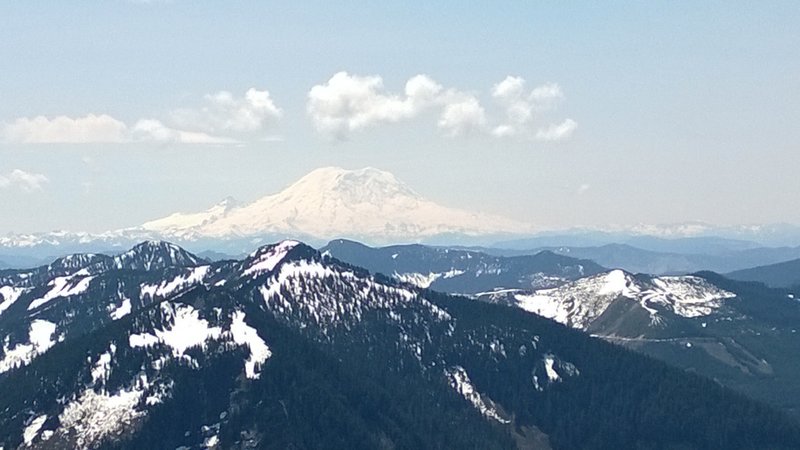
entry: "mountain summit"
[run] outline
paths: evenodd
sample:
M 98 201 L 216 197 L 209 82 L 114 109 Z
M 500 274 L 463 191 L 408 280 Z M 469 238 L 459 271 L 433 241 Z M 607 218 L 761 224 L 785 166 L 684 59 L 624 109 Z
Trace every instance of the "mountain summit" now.
M 241 207 L 227 200 L 201 213 L 177 213 L 164 218 L 145 223 L 141 228 L 168 237 L 181 239 L 220 238 L 281 234 L 305 236 L 322 239 L 345 236 L 375 241 L 398 240 L 417 240 L 447 234 L 475 236 L 508 233 L 524 233 L 533 230 L 530 226 L 506 218 L 445 207 L 424 198 L 388 172 L 373 168 L 350 170 L 334 167 L 315 169 L 279 193 L 269 195 Z

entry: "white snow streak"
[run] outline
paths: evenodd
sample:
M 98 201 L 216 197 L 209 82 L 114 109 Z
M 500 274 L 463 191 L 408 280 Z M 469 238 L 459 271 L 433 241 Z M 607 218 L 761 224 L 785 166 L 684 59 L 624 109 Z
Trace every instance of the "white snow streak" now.
M 105 393 L 97 393 L 90 388 L 83 391 L 78 398 L 67 405 L 59 416 L 61 426 L 57 432 L 74 436 L 77 449 L 82 449 L 96 448 L 105 438 L 118 435 L 131 426 L 139 418 L 146 413 L 136 409 L 144 393 L 143 389 L 122 390 L 112 395 Z
M 547 354 L 544 358 L 545 371 L 550 382 L 556 382 L 561 381 L 561 377 L 555 369 L 554 367 L 555 359 L 553 355 Z
M 285 257 L 290 250 L 299 245 L 299 242 L 291 240 L 285 240 L 274 246 L 264 253 L 259 255 L 258 251 L 250 256 L 259 258 L 254 262 L 243 272 L 243 276 L 246 277 L 255 274 L 272 271 Z
M 12 286 L 2 286 L 0 289 L 0 298 L 2 298 L 2 302 L 0 302 L 0 314 L 1 314 L 17 301 L 21 295 L 25 292 L 26 289 Z
M 132 306 L 130 298 L 124 298 L 122 303 L 118 308 L 116 305 L 112 305 L 113 309 L 110 312 L 110 317 L 114 320 L 118 320 L 127 315 L 132 311 Z
M 152 298 L 160 297 L 165 299 L 175 293 L 180 292 L 191 286 L 201 283 L 211 267 L 206 265 L 197 267 L 190 269 L 186 275 L 180 275 L 169 281 L 163 281 L 158 284 L 145 284 L 140 287 L 140 292 L 142 297 L 148 296 Z
M 607 273 L 581 279 L 556 288 L 536 290 L 531 294 L 516 294 L 517 305 L 523 309 L 579 329 L 585 329 L 608 308 L 613 301 L 619 298 L 625 298 L 638 302 L 651 316 L 651 325 L 658 325 L 664 323 L 657 305 L 663 310 L 667 310 L 684 317 L 690 318 L 710 315 L 721 306 L 724 299 L 735 297 L 735 294 L 720 289 L 700 277 L 690 276 L 661 277 L 644 280 L 637 279 L 621 270 L 614 270 Z
M 272 354 L 269 348 L 265 342 L 258 334 L 256 329 L 249 326 L 244 322 L 245 313 L 240 311 L 235 311 L 232 317 L 232 323 L 230 332 L 236 345 L 247 346 L 250 351 L 250 355 L 245 364 L 245 371 L 247 378 L 256 379 L 261 375 L 258 372 L 263 364 Z
M 155 336 L 149 333 L 139 334 L 132 334 L 129 338 L 129 346 L 134 347 L 148 347 L 160 343 L 164 344 L 172 349 L 173 356 L 182 357 L 188 349 L 196 347 L 205 348 L 206 342 L 210 340 L 218 340 L 222 332 L 220 327 L 210 327 L 207 320 L 199 318 L 199 312 L 189 305 L 178 304 L 173 307 L 165 302 L 162 306 L 162 311 L 171 318 L 172 325 L 161 330 L 155 329 Z
M 55 344 L 55 340 L 52 339 L 56 329 L 56 324 L 43 320 L 37 319 L 31 323 L 29 331 L 29 342 L 25 344 L 18 344 L 13 348 L 9 348 L 7 342 L 4 346 L 4 356 L 0 363 L 0 374 L 16 368 L 24 366 L 28 364 L 39 355 L 47 351 Z
M 47 285 L 52 287 L 43 297 L 33 300 L 28 307 L 28 310 L 33 310 L 43 305 L 56 298 L 63 297 L 67 297 L 80 294 L 86 291 L 91 281 L 95 277 L 89 276 L 83 277 L 72 275 L 73 276 L 58 277 L 50 281 Z
M 47 415 L 40 415 L 32 420 L 30 424 L 24 429 L 23 434 L 23 440 L 25 445 L 29 446 L 32 444 L 33 440 L 39 433 L 41 429 L 47 418 Z
M 498 413 L 495 408 L 490 406 L 485 403 L 481 395 L 475 389 L 467 373 L 463 367 L 459 366 L 453 366 L 450 370 L 445 371 L 451 386 L 462 396 L 468 401 L 486 417 L 497 421 L 504 424 L 510 423 L 510 421 L 501 417 Z
M 92 380 L 96 387 L 99 383 L 105 383 L 109 376 L 111 371 L 111 360 L 112 356 L 116 351 L 116 346 L 112 343 L 110 346 L 108 351 L 101 354 L 91 371 Z

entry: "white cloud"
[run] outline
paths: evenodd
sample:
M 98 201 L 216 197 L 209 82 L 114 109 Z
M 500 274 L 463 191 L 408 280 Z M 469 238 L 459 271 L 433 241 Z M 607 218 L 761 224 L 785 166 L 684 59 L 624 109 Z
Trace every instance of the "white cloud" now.
M 438 128 L 447 136 L 473 135 L 487 133 L 497 137 L 517 136 L 538 140 L 555 141 L 568 138 L 576 128 L 577 123 L 570 119 L 560 124 L 544 128 L 538 125 L 541 114 L 554 108 L 564 96 L 559 84 L 547 83 L 528 91 L 524 78 L 509 76 L 492 87 L 490 94 L 502 110 L 502 118 L 492 119 L 476 95 L 451 88 L 446 89 L 427 75 L 417 75 L 408 80 L 402 93 L 394 93 L 387 91 L 380 76 L 362 76 L 340 72 L 333 75 L 327 82 L 313 86 L 308 94 L 307 111 L 316 129 L 323 134 L 340 139 L 346 139 L 350 133 L 381 124 L 392 123 L 413 119 L 421 115 L 424 111 L 434 109 L 438 111 Z
M 459 100 L 453 100 L 445 104 L 438 122 L 438 126 L 445 131 L 448 136 L 454 136 L 467 135 L 484 130 L 487 121 L 484 108 L 480 104 L 477 98 L 473 96 L 464 96 Z
M 235 136 L 263 131 L 281 117 L 283 111 L 275 105 L 268 91 L 251 88 L 240 99 L 225 90 L 204 96 L 206 105 L 198 109 L 181 109 L 171 112 L 169 125 L 157 119 L 148 118 L 140 119 L 131 125 L 105 114 L 89 114 L 83 117 L 72 118 L 67 116 L 18 118 L 8 123 L 0 124 L 0 141 L 18 144 L 73 144 L 145 142 L 195 144 L 236 144 L 242 141 Z
M 243 132 L 247 133 L 261 131 L 278 121 L 282 115 L 282 110 L 276 106 L 268 91 L 250 88 L 243 97 L 238 98 L 228 91 L 221 91 L 214 94 L 209 94 L 204 97 L 206 104 L 198 109 L 183 108 L 175 110 L 170 114 L 172 121 L 178 127 L 190 130 L 201 130 L 212 133 L 232 132 L 237 133 Z
M 505 110 L 505 120 L 492 129 L 492 134 L 498 137 L 505 137 L 519 135 L 530 135 L 536 120 L 541 113 L 554 108 L 559 99 L 563 99 L 563 92 L 558 84 L 550 83 L 538 86 L 529 92 L 526 91 L 526 82 L 522 77 L 508 76 L 492 88 L 491 94 L 495 101 Z M 555 140 L 543 138 L 542 130 L 537 130 L 533 135 L 534 139 Z M 570 122 L 576 125 L 574 121 Z
M 132 140 L 140 142 L 174 143 L 189 144 L 235 144 L 240 142 L 231 138 L 212 136 L 206 133 L 181 130 L 171 128 L 164 125 L 161 121 L 153 119 L 141 119 L 131 128 L 131 136 Z
M 58 116 L 51 119 L 44 116 L 39 116 L 32 118 L 19 118 L 10 123 L 4 124 L 0 129 L 0 134 L 4 141 L 14 143 L 119 143 L 127 140 L 127 128 L 124 123 L 108 115 L 103 114 L 99 115 L 90 114 L 83 117 L 73 118 L 65 116 Z
M 536 139 L 546 141 L 560 141 L 569 138 L 573 133 L 577 127 L 577 123 L 571 119 L 567 119 L 559 124 L 552 124 L 547 127 L 537 130 L 535 137 Z
M 588 191 L 591 187 L 591 185 L 589 184 L 581 184 L 576 191 L 576 192 L 578 195 L 582 195 Z
M 13 188 L 18 188 L 23 191 L 28 192 L 38 191 L 43 189 L 43 185 L 49 182 L 49 180 L 45 175 L 36 173 L 27 172 L 20 169 L 15 169 L 6 175 L 0 175 L 0 189 Z
M 364 76 L 352 75 L 345 72 L 340 72 L 333 75 L 326 83 L 313 86 L 308 94 L 307 111 L 318 131 L 339 138 L 345 138 L 349 132 L 363 129 L 381 123 L 392 123 L 412 118 L 436 102 L 442 90 L 441 85 L 425 75 L 418 75 L 408 80 L 405 87 L 404 95 L 386 93 L 383 84 L 383 79 L 379 76 Z

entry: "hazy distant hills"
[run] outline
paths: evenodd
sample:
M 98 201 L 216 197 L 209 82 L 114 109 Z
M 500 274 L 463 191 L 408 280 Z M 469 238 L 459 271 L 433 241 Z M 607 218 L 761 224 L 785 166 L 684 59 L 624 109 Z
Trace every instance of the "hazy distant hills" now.
M 539 247 L 526 250 L 483 247 L 468 247 L 470 249 L 500 256 L 515 256 L 538 253 L 545 250 L 567 256 L 592 260 L 605 267 L 619 268 L 636 273 L 667 274 L 688 273 L 704 270 L 722 273 L 800 258 L 800 247 L 758 247 L 735 250 L 720 248 L 711 253 L 705 254 L 688 251 L 684 253 L 673 251 L 666 252 L 642 249 L 628 244 L 607 244 L 602 246 L 592 247 L 569 246 Z M 676 243 L 675 247 L 691 250 L 684 241 Z M 670 242 L 663 242 L 659 247 L 670 248 Z M 689 242 L 700 242 L 699 248 L 703 247 L 703 238 Z
M 577 246 L 582 247 L 594 247 L 614 243 L 628 244 L 643 249 L 662 252 L 691 253 L 716 253 L 762 247 L 774 247 L 797 246 L 800 241 L 800 226 L 791 224 L 775 224 L 752 226 L 717 226 L 700 222 L 681 223 L 658 225 L 638 225 L 622 227 L 612 230 L 577 228 L 571 230 L 542 232 L 535 235 L 496 242 L 493 247 L 517 249 L 528 249 L 542 247 Z
M 726 276 L 732 279 L 747 281 L 757 281 L 772 287 L 782 287 L 786 288 L 793 287 L 797 288 L 800 287 L 800 258 L 788 261 L 736 271 L 726 274 Z
M 402 245 L 382 247 L 370 247 L 357 242 L 341 239 L 332 241 L 320 250 L 326 255 L 422 287 L 451 293 L 474 294 L 495 289 L 499 287 L 527 289 L 556 286 L 568 281 L 599 273 L 605 269 L 593 261 L 565 256 L 546 251 L 531 255 L 505 257 L 488 255 L 482 252 L 417 245 Z

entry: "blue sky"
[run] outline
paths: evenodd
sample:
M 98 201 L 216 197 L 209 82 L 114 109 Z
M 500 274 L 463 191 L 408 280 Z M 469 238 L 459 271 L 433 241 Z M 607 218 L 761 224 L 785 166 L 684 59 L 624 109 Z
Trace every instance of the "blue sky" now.
M 466 5 L 459 2 L 306 2 L 301 5 L 266 2 L 173 0 L 169 1 L 3 2 L 0 6 L 0 163 L 0 233 L 60 229 L 98 231 L 134 225 L 171 212 L 204 209 L 229 194 L 245 202 L 280 189 L 314 168 L 331 165 L 353 168 L 373 166 L 389 170 L 424 195 L 446 205 L 505 215 L 549 228 L 700 220 L 719 224 L 799 222 L 800 160 L 800 2 L 490 2 Z

